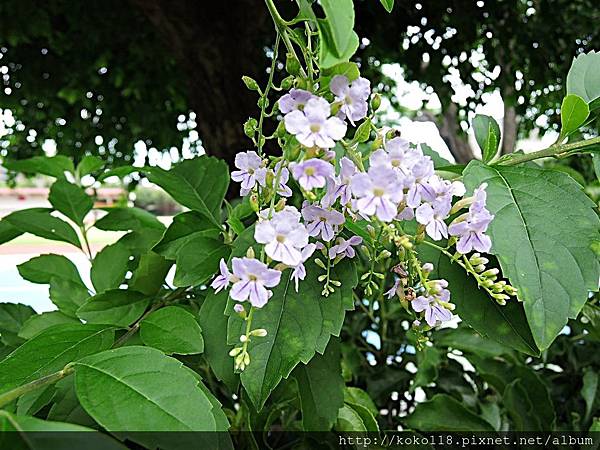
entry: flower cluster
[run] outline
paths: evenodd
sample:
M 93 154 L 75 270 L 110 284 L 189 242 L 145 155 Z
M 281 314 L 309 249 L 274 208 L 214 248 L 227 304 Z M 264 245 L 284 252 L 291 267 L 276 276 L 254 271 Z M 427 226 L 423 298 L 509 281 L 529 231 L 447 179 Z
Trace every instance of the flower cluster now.
M 230 298 L 238 302 L 248 302 L 255 308 L 264 308 L 287 268 L 297 292 L 300 282 L 307 277 L 307 263 L 310 259 L 325 272 L 315 278 L 324 284 L 323 295 L 329 295 L 342 281 L 330 279 L 331 268 L 344 258 L 353 258 L 364 239 L 349 232 L 346 223 L 360 221 L 372 224 L 383 230 L 396 230 L 387 236 L 392 243 L 413 252 L 411 239 L 416 243 L 426 235 L 434 241 L 448 240 L 448 247 L 456 245 L 457 256 L 473 252 L 490 252 L 491 240 L 485 233 L 493 217 L 486 208 L 486 184 L 479 186 L 471 196 L 465 197 L 466 190 L 462 182 L 443 179 L 435 173 L 434 163 L 421 147 L 390 133 L 380 134 L 368 152 L 358 150 L 358 140 L 345 141 L 348 128 L 368 116 L 370 92 L 370 81 L 360 77 L 352 81 L 341 74 L 330 79 L 329 92 L 317 94 L 303 89 L 292 89 L 280 98 L 277 105 L 283 124 L 275 135 L 286 149 L 283 157 L 266 157 L 252 150 L 237 154 L 232 179 L 240 183 L 242 196 L 250 195 L 257 214 L 254 232 L 254 241 L 261 246 L 261 258 L 256 258 L 253 251 L 243 258 L 231 258 L 231 272 L 223 259 L 220 264 L 220 273 L 211 284 L 217 291 L 231 287 Z M 386 292 L 387 298 L 400 297 L 401 301 L 409 301 L 416 316 L 432 327 L 449 320 L 453 309 L 446 280 L 428 280 L 433 267 L 428 263 L 416 267 L 419 277 L 408 286 L 408 276 L 395 276 L 394 285 Z M 285 204 L 292 193 L 290 177 L 299 189 L 304 201 L 300 208 Z M 385 276 L 372 270 L 360 278 L 369 284 L 367 295 L 376 286 L 373 277 L 385 280 Z M 416 223 L 417 233 L 412 238 L 400 231 L 402 220 Z M 249 362 L 245 345 L 235 356 L 241 367 Z M 379 248 L 375 261 L 391 257 L 392 253 Z M 467 268 L 484 284 L 483 273 Z M 240 303 L 234 309 L 240 314 L 247 313 Z M 371 258 L 368 246 L 361 246 L 367 258 Z M 496 285 L 494 293 L 505 295 Z M 467 212 L 460 214 L 462 208 L 468 208 Z

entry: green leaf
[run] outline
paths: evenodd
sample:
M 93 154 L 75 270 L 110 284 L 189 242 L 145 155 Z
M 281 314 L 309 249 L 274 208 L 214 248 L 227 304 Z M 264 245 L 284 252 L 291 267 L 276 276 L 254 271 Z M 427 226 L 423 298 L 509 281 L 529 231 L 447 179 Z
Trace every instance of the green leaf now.
M 34 315 L 33 315 L 26 320 L 18 333 L 18 336 L 27 340 L 32 338 L 41 332 L 53 326 L 63 324 L 80 323 L 78 320 L 59 311 L 52 311 Z
M 568 94 L 563 100 L 561 107 L 561 136 L 565 137 L 578 129 L 584 124 L 590 112 L 588 104 L 580 97 L 574 94 Z
M 367 429 L 361 417 L 351 406 L 344 404 L 339 410 L 337 419 L 335 427 L 336 431 L 341 432 L 366 432 Z
M 359 404 L 348 403 L 344 406 L 350 406 L 360 417 L 365 427 L 368 432 L 379 432 L 379 427 L 377 421 L 374 416 L 372 412 L 367 408 Z
M 460 326 L 455 329 L 447 329 L 439 330 L 436 334 L 434 340 L 436 346 L 448 347 L 459 350 L 464 352 L 473 353 L 483 357 L 495 357 L 510 352 L 509 348 L 501 344 L 485 338 L 471 328 L 464 326 Z
M 19 347 L 0 362 L 0 392 L 4 392 L 33 380 L 50 374 L 62 369 L 69 363 L 91 354 L 108 349 L 112 345 L 114 338 L 114 329 L 85 324 L 65 324 L 54 326 L 40 333 Z
M 80 178 L 98 171 L 103 168 L 105 164 L 104 160 L 96 156 L 92 155 L 86 155 L 80 162 L 77 167 L 76 172 Z
M 596 177 L 600 182 L 600 154 L 592 154 L 592 160 L 594 168 L 594 171 L 596 175 Z M 1 223 L 0 221 L 0 229 L 1 227 L 2 221 Z M 1 238 L 0 242 L 2 242 Z M 1 231 L 0 234 L 1 236 Z
M 117 242 L 103 248 L 94 258 L 91 269 L 90 276 L 94 287 L 97 293 L 100 293 L 110 289 L 118 288 L 124 281 L 128 268 L 130 262 L 131 252 L 129 248 L 121 242 Z
M 127 450 L 123 445 L 106 434 L 95 432 L 93 429 L 70 423 L 49 421 L 33 417 L 12 414 L 6 411 L 0 411 L 0 429 L 6 432 L 0 439 L 0 444 L 4 444 L 3 448 L 40 450 L 44 449 L 61 450 L 70 450 L 76 448 L 84 448 L 88 450 Z M 75 433 L 63 433 L 65 432 L 77 432 Z
M 142 170 L 138 167 L 128 166 L 120 166 L 106 171 L 99 175 L 97 179 L 99 181 L 103 181 L 108 178 L 113 177 L 117 177 L 121 179 L 133 173 L 139 172 Z
M 566 83 L 566 88 L 567 94 L 576 94 L 589 104 L 600 98 L 600 53 L 591 50 L 588 54 L 579 54 L 573 61 L 568 73 Z M 595 109 L 594 105 L 590 105 L 590 109 Z
M 62 155 L 58 155 L 53 157 L 41 156 L 36 156 L 29 159 L 19 160 L 4 159 L 3 165 L 6 169 L 18 172 L 32 174 L 42 174 L 57 178 L 65 178 L 64 172 L 74 173 L 74 166 L 71 159 Z
M 17 399 L 16 407 L 17 405 L 16 412 L 19 415 L 34 415 L 50 403 L 54 395 L 55 391 L 54 385 L 49 385 L 42 388 L 26 393 Z
M 212 403 L 200 387 L 198 379 L 176 359 L 168 357 L 158 350 L 148 347 L 128 346 L 99 353 L 80 360 L 76 363 L 75 382 L 77 395 L 83 407 L 102 427 L 111 432 L 118 431 L 136 442 L 147 445 L 157 443 L 154 439 L 160 439 L 160 433 L 145 434 L 127 433 L 128 430 L 143 431 L 227 431 L 222 429 L 218 430 Z M 196 433 L 195 439 L 202 437 Z M 167 444 L 166 448 L 173 448 Z
M 329 27 L 331 35 L 331 43 L 333 44 L 330 49 L 336 56 L 340 57 L 344 55 L 353 38 L 354 19 L 355 19 L 353 0 L 321 0 L 321 4 L 326 16 L 326 22 Z
M 50 297 L 53 303 L 64 313 L 71 316 L 75 316 L 75 312 L 89 296 L 88 290 L 82 280 L 74 264 L 67 258 L 61 255 L 48 254 L 36 257 L 18 266 L 19 272 L 23 278 L 34 283 L 43 284 L 50 284 Z
M 323 74 L 322 80 L 325 80 L 324 85 L 329 86 L 330 79 L 337 75 L 342 75 L 347 77 L 349 81 L 353 81 L 360 77 L 360 72 L 357 64 L 353 62 L 343 62 L 325 70 Z
M 65 242 L 69 243 L 81 248 L 81 244 L 75 230 L 66 222 L 58 218 L 51 215 L 51 210 L 38 208 L 16 211 L 3 218 L 17 229 L 25 233 L 30 233 L 43 238 L 53 240 Z
M 58 180 L 52 185 L 48 198 L 53 207 L 78 225 L 83 226 L 85 216 L 93 208 L 93 201 L 91 197 L 87 195 L 81 187 L 72 184 L 65 180 Z
M 591 247 L 592 243 L 598 239 L 600 221 L 594 210 L 595 204 L 581 191 L 581 186 L 564 173 L 530 167 L 487 167 L 477 162 L 471 162 L 465 171 L 465 183 L 469 190 L 487 181 L 487 207 L 495 217 L 488 229 L 492 242 L 491 253 L 497 256 L 503 273 L 518 290 L 518 295 L 523 304 L 529 325 L 537 345 L 542 351 L 549 346 L 570 318 L 575 318 L 587 300 L 589 291 L 597 291 L 600 274 L 600 265 Z
M 160 186 L 178 202 L 184 206 L 199 212 L 213 222 L 216 226 L 220 228 L 221 205 L 229 184 L 229 172 L 225 161 L 206 156 L 202 156 L 194 159 L 185 160 L 174 166 L 168 171 L 157 167 L 153 167 L 145 169 L 150 181 Z
M 417 352 L 417 372 L 411 385 L 408 391 L 413 392 L 418 387 L 426 386 L 435 381 L 438 376 L 438 367 L 441 362 L 441 357 L 440 352 L 435 346 L 426 346 L 421 350 Z
M 161 288 L 172 265 L 172 261 L 168 261 L 162 256 L 153 252 L 149 252 L 141 255 L 138 266 L 133 272 L 132 278 L 129 282 L 129 287 L 134 290 L 141 292 L 148 296 L 155 295 Z
M 234 372 L 233 358 L 227 355 L 233 346 L 227 344 L 227 328 L 228 316 L 225 315 L 225 309 L 227 304 L 228 294 L 225 290 L 217 294 L 211 289 L 204 301 L 201 307 L 198 317 L 203 333 L 204 343 L 204 355 L 217 379 L 224 382 L 234 392 L 239 381 L 237 376 Z
M 344 399 L 345 403 L 352 405 L 359 405 L 365 408 L 374 416 L 378 415 L 379 411 L 377 407 L 367 392 L 359 388 L 355 387 L 345 387 L 344 394 Z
M 394 4 L 394 0 L 380 0 L 381 3 L 387 12 L 389 13 L 392 11 Z
M 55 383 L 56 390 L 53 403 L 48 414 L 47 419 L 72 423 L 84 426 L 97 427 L 96 423 L 82 407 L 76 395 L 74 381 L 74 376 L 69 376 Z
M 476 140 L 482 152 L 482 159 L 484 163 L 489 163 L 496 155 L 499 148 L 501 136 L 500 128 L 495 119 L 490 116 L 477 114 L 472 121 L 472 125 Z
M 152 313 L 141 322 L 140 335 L 143 342 L 148 346 L 156 348 L 168 354 L 176 353 L 183 355 L 202 353 L 204 349 L 204 344 L 202 336 L 202 331 L 194 316 L 182 308 L 174 306 L 169 306 L 158 310 Z
M 159 243 L 154 247 L 154 251 L 170 259 L 176 259 L 179 249 L 190 239 L 196 236 L 200 236 L 214 238 L 218 238 L 221 232 L 211 221 L 194 211 L 188 211 L 175 216 L 172 223 L 167 229 Z
M 518 431 L 543 431 L 544 429 L 535 413 L 538 405 L 534 404 L 529 397 L 528 392 L 523 384 L 521 379 L 517 379 L 505 387 L 503 398 L 503 402 L 514 424 L 514 428 Z
M 588 370 L 584 373 L 583 380 L 583 385 L 581 393 L 586 405 L 585 412 L 584 420 L 588 421 L 587 420 L 590 416 L 592 412 L 595 401 L 598 395 L 598 373 L 594 370 Z
M 405 423 L 410 427 L 416 430 L 423 431 L 456 431 L 460 432 L 489 431 L 494 431 L 489 423 L 465 407 L 458 401 L 449 395 L 443 394 L 437 394 L 431 400 L 417 405 L 413 413 L 405 419 Z
M 429 156 L 432 160 L 436 169 L 441 167 L 445 167 L 452 166 L 451 162 L 440 156 L 438 152 L 434 150 L 428 145 L 424 143 L 420 143 L 420 147 L 423 152 L 423 154 Z
M 352 32 L 348 47 L 338 56 L 333 48 L 332 50 L 333 44 L 331 42 L 331 32 L 329 29 L 329 24 L 322 19 L 318 19 L 318 24 L 321 41 L 319 53 L 319 63 L 322 69 L 326 69 L 348 61 L 354 54 L 358 48 L 359 44 L 359 40 L 358 35 L 354 32 Z
M 301 402 L 302 424 L 304 431 L 329 431 L 336 421 L 339 409 L 344 405 L 344 382 L 341 372 L 339 339 L 331 339 L 323 355 L 315 355 L 307 365 L 300 365 L 294 370 L 293 375 L 297 381 Z
M 431 276 L 446 279 L 452 292 L 452 300 L 457 306 L 456 312 L 467 324 L 478 332 L 481 336 L 489 338 L 525 353 L 535 356 L 539 355 L 539 351 L 536 345 L 527 321 L 522 303 L 510 300 L 505 306 L 501 306 L 480 289 L 472 277 L 468 277 L 463 269 L 456 264 L 452 264 L 449 259 L 438 251 L 427 246 L 420 246 L 418 251 L 423 261 L 433 262 L 435 269 Z
M 218 272 L 219 262 L 221 258 L 228 259 L 230 252 L 230 248 L 221 241 L 201 235 L 197 235 L 187 240 L 184 246 L 180 248 L 177 254 L 176 265 L 176 271 L 173 284 L 178 287 L 183 287 L 202 284 L 211 278 Z
M 0 220 L 0 245 L 10 241 L 18 237 L 24 233 L 21 230 L 12 225 L 9 221 L 5 220 Z
M 94 224 L 96 228 L 107 231 L 134 231 L 143 232 L 148 229 L 164 230 L 164 225 L 152 214 L 139 208 L 131 207 L 120 207 L 118 208 L 112 208 L 108 209 L 108 213 Z
M 119 326 L 120 327 L 127 327 L 140 317 L 144 312 L 150 301 L 145 295 L 139 292 L 129 290 L 113 289 L 92 297 L 77 310 L 77 316 L 89 323 Z
M 13 346 L 17 346 L 24 342 L 22 338 L 18 336 L 20 330 L 25 322 L 33 315 L 35 315 L 35 311 L 29 306 L 21 304 L 7 303 L 0 303 L 0 341 L 6 345 Z
M 308 363 L 317 351 L 323 354 L 331 335 L 339 336 L 346 310 L 353 308 L 352 289 L 357 284 L 356 269 L 351 261 L 342 261 L 331 270 L 331 278 L 335 280 L 343 280 L 343 285 L 327 298 L 321 297 L 322 285 L 316 278 L 323 272 L 312 262 L 306 264 L 307 277 L 299 286 L 299 292 L 295 292 L 294 283 L 290 281 L 290 270 L 283 271 L 281 283 L 273 291 L 273 295 L 265 306 L 254 311 L 252 327 L 266 329 L 268 333 L 266 337 L 252 340 L 248 346 L 251 362 L 241 375 L 241 381 L 256 409 L 260 410 L 270 394 L 282 378 L 286 378 L 299 362 Z M 229 343 L 235 343 L 244 332 L 245 322 L 236 314 L 232 314 L 229 319 Z

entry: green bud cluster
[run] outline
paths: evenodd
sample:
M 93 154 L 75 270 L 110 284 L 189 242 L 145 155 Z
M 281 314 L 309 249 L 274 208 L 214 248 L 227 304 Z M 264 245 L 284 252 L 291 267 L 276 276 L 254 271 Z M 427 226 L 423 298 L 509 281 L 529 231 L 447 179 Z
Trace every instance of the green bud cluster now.
M 477 280 L 479 285 L 483 286 L 497 303 L 504 306 L 511 296 L 516 296 L 518 292 L 517 288 L 514 287 L 504 280 L 498 280 L 498 276 L 500 272 L 498 268 L 492 268 L 488 269 L 486 266 L 489 260 L 478 253 L 475 253 L 467 260 L 473 269 L 478 275 Z

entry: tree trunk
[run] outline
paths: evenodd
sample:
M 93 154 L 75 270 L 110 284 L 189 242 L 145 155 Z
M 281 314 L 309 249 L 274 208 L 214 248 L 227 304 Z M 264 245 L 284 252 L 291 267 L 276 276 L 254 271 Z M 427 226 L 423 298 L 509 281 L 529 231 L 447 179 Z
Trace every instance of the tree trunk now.
M 231 166 L 236 153 L 246 149 L 252 144 L 243 131 L 243 124 L 251 115 L 258 116 L 257 94 L 246 89 L 241 79 L 242 75 L 248 75 L 260 82 L 266 80 L 266 67 L 268 63 L 264 49 L 275 37 L 268 13 L 262 1 L 256 0 L 244 0 L 211 2 L 188 0 L 177 1 L 161 0 L 130 0 L 135 7 L 139 8 L 161 34 L 186 75 L 189 93 L 188 98 L 191 109 L 197 114 L 198 132 L 206 153 L 225 159 Z
M 514 88 L 508 87 L 503 91 L 504 111 L 502 139 L 501 155 L 512 153 L 515 149 L 517 137 L 517 118 L 515 106 L 513 104 L 514 98 Z

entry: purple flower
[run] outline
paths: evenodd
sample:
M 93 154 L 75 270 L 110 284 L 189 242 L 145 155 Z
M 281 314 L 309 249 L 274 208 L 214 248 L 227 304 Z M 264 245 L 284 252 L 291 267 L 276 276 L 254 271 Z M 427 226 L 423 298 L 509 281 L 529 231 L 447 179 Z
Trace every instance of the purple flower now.
M 423 199 L 427 201 L 433 201 L 435 197 L 435 192 L 428 184 L 428 180 L 434 173 L 434 167 L 431 158 L 424 156 L 411 169 L 412 177 L 415 179 L 407 194 L 407 206 L 414 208 L 418 207 Z
M 443 198 L 431 203 L 425 203 L 419 206 L 416 210 L 416 218 L 419 223 L 425 225 L 427 234 L 434 240 L 440 240 L 448 237 L 448 227 L 444 221 L 449 215 L 451 204 L 449 200 Z
M 343 224 L 345 220 L 344 215 L 337 211 L 328 209 L 318 206 L 309 204 L 306 201 L 302 209 L 302 215 L 306 223 L 307 230 L 310 236 L 317 237 L 321 235 L 322 239 L 327 242 L 332 240 L 337 232 L 338 232 L 339 226 Z
M 440 200 L 450 202 L 452 201 L 452 197 L 462 197 L 465 193 L 465 187 L 463 183 L 459 181 L 451 182 L 443 179 L 436 175 L 432 175 L 427 181 L 427 185 L 431 188 L 434 199 L 429 201 L 435 201 Z
M 255 151 L 251 151 L 237 153 L 235 160 L 235 165 L 239 170 L 231 172 L 231 179 L 241 183 L 241 195 L 246 195 L 253 189 L 257 182 L 264 186 L 266 175 L 266 169 L 262 167 L 262 160 Z
M 277 190 L 277 194 L 283 197 L 290 197 L 292 194 L 292 190 L 286 185 L 289 180 L 289 171 L 285 166 L 281 170 L 279 178 L 279 182 Z M 274 171 L 274 177 L 279 171 L 282 163 L 281 161 L 276 164 Z
M 438 299 L 434 296 L 428 295 L 426 296 L 420 296 L 411 302 L 413 309 L 417 312 L 425 311 L 425 319 L 429 326 L 433 327 L 452 318 L 452 313 L 448 310 L 438 303 Z
M 456 247 L 457 251 L 462 254 L 466 254 L 474 250 L 484 253 L 489 253 L 491 246 L 491 240 L 488 236 L 484 234 L 494 216 L 489 213 L 485 208 L 478 212 L 468 212 L 467 217 L 460 220 L 455 220 L 448 228 L 450 235 L 459 237 Z
M 355 254 L 355 249 L 352 247 L 358 245 L 362 243 L 362 238 L 358 236 L 352 236 L 350 239 L 346 240 L 343 238 L 338 238 L 335 245 L 330 248 L 328 254 L 330 259 L 334 259 L 336 256 L 340 255 L 344 257 L 354 258 Z
M 304 106 L 310 99 L 316 97 L 310 92 L 305 90 L 292 88 L 287 94 L 282 96 L 279 100 L 279 110 L 284 114 L 288 113 L 295 110 L 302 110 Z
M 239 304 L 235 304 L 233 308 L 236 313 L 241 313 L 245 311 L 243 305 Z
M 351 183 L 352 192 L 357 199 L 353 205 L 356 210 L 363 215 L 370 216 L 376 215 L 381 221 L 388 222 L 392 221 L 397 214 L 398 203 L 402 200 L 403 194 L 401 189 L 398 185 L 399 181 L 398 176 L 394 170 L 385 166 L 370 167 L 367 173 L 358 173 L 353 176 Z
M 334 168 L 332 164 L 319 159 L 313 158 L 300 163 L 292 163 L 290 166 L 293 176 L 298 182 L 302 188 L 308 191 L 312 190 L 314 188 L 320 188 L 324 187 L 328 179 L 333 178 L 334 174 Z
M 361 77 L 355 80 L 350 84 L 348 78 L 343 75 L 335 75 L 330 82 L 330 90 L 334 93 L 336 102 L 341 102 L 340 115 L 347 118 L 354 126 L 354 122 L 366 117 L 368 108 L 367 101 L 371 92 L 369 80 Z
M 395 295 L 397 295 L 401 282 L 400 278 L 396 279 L 394 284 L 391 289 L 384 293 L 386 294 L 384 294 L 388 299 L 392 299 Z
M 233 300 L 240 301 L 249 301 L 252 306 L 259 308 L 263 307 L 271 296 L 272 292 L 265 288 L 278 286 L 282 273 L 269 267 L 257 259 L 244 257 L 245 258 L 232 258 L 233 275 L 238 279 L 231 288 L 230 295 Z
M 284 120 L 286 130 L 290 133 L 294 135 L 301 144 L 307 147 L 331 148 L 335 146 L 335 142 L 343 138 L 346 132 L 346 125 L 343 121 L 336 117 L 330 117 L 330 105 L 324 98 L 317 97 L 309 100 L 302 111 L 296 109 L 285 115 Z
M 340 161 L 340 172 L 339 176 L 329 181 L 326 195 L 322 198 L 322 204 L 325 206 L 332 206 L 339 197 L 342 205 L 347 205 L 351 200 L 351 190 L 350 185 L 352 177 L 357 171 L 355 164 L 348 158 L 344 156 Z
M 317 248 L 316 244 L 311 243 L 306 246 L 302 251 L 302 259 L 301 263 L 296 266 L 293 271 L 291 275 L 291 279 L 293 279 L 295 284 L 295 289 L 297 293 L 299 286 L 299 281 L 305 279 L 306 275 L 306 270 L 304 264 L 312 255 Z
M 220 274 L 216 276 L 211 285 L 212 288 L 215 289 L 215 293 L 219 292 L 223 289 L 227 288 L 231 279 L 231 274 L 228 269 L 225 261 L 222 257 L 219 264 L 220 270 Z
M 486 207 L 487 194 L 485 190 L 487 187 L 487 183 L 483 183 L 477 188 L 476 188 L 473 194 L 473 202 L 470 207 L 469 210 L 474 213 L 482 211 Z
M 415 149 L 411 149 L 408 141 L 399 137 L 395 137 L 385 144 L 385 150 L 381 149 L 374 152 L 370 157 L 370 165 L 385 165 L 396 170 L 401 174 L 405 176 L 411 175 L 411 168 L 419 161 L 423 158 L 422 151 Z
M 305 227 L 299 222 L 300 214 L 294 207 L 286 207 L 285 209 L 274 214 L 270 220 L 261 220 L 256 224 L 254 236 L 257 243 L 265 244 L 265 251 L 268 256 L 274 260 L 280 261 L 289 266 L 297 266 L 301 261 L 301 249 L 308 244 L 308 233 Z

